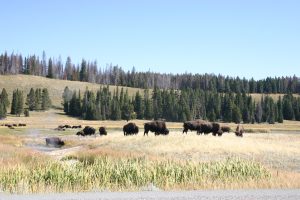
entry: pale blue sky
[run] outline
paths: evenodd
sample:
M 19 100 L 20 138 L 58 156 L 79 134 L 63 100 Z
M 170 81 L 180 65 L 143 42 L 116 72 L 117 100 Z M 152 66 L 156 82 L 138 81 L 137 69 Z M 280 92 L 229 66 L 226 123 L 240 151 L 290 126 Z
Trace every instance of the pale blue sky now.
M 47 1 L 35 0 L 0 0 L 0 28 L 0 52 L 6 51 L 20 53 L 24 56 L 31 54 L 37 54 L 41 56 L 44 49 L 48 56 L 56 57 L 60 55 L 64 59 L 69 55 L 76 64 L 83 58 L 90 60 L 96 59 L 100 67 L 104 67 L 108 63 L 117 64 L 127 70 L 135 66 L 137 71 L 145 71 L 149 69 L 156 72 L 177 73 L 189 72 L 194 73 L 211 73 L 245 77 L 263 78 L 270 76 L 300 75 L 300 1 L 282 0 L 256 0 L 218 1 L 214 0 L 198 1 L 184 0 L 180 1 L 138 0 L 111 0 L 107 1 L 93 0 L 51 0 Z

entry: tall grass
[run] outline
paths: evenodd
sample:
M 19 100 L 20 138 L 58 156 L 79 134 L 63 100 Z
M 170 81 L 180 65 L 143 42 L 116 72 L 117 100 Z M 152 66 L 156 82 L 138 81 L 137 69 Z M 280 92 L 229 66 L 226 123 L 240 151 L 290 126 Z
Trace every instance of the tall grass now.
M 206 163 L 192 163 L 188 162 L 180 163 L 168 160 L 166 161 L 153 161 L 142 158 L 136 158 L 118 159 L 106 156 L 95 157 L 80 158 L 78 162 L 72 165 L 65 164 L 60 162 L 49 161 L 48 163 L 38 164 L 31 166 L 20 165 L 10 168 L 4 167 L 0 167 L 0 189 L 7 192 L 16 193 L 52 192 L 75 191 L 86 191 L 94 189 L 126 190 L 137 189 L 150 184 L 153 184 L 158 187 L 164 189 L 187 185 L 200 185 L 204 183 L 217 181 L 228 182 L 242 182 L 250 180 L 256 180 L 265 179 L 271 177 L 270 172 L 259 164 L 251 161 L 246 161 L 235 158 L 228 159 L 223 161 Z

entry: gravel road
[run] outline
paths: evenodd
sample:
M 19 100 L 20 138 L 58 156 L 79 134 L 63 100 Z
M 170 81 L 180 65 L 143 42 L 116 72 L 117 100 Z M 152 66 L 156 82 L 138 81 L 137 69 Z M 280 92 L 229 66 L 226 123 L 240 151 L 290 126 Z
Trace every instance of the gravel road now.
M 199 191 L 177 191 L 173 192 L 155 191 L 129 192 L 98 192 L 76 193 L 67 193 L 45 194 L 23 195 L 11 195 L 0 193 L 0 199 L 3 200 L 64 200 L 130 200 L 142 200 L 147 199 L 152 200 L 156 199 L 167 200 L 173 199 L 178 200 L 197 199 L 210 200 L 214 199 L 223 200 L 269 200 L 273 199 L 278 200 L 300 200 L 300 189 L 282 189 L 272 189 L 270 190 L 221 190 Z

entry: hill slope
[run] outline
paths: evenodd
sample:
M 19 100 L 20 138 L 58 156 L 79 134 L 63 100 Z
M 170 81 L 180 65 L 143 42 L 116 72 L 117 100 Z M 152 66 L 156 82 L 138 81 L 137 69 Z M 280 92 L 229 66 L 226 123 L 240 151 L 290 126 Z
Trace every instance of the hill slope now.
M 4 88 L 6 89 L 10 99 L 11 99 L 13 90 L 17 88 L 23 90 L 26 96 L 29 92 L 31 88 L 47 88 L 53 105 L 57 107 L 62 107 L 61 103 L 62 101 L 62 94 L 66 85 L 72 90 L 77 90 L 85 91 L 86 87 L 87 89 L 95 91 L 99 89 L 101 85 L 100 84 L 96 84 L 84 82 L 53 79 L 38 76 L 24 75 L 0 75 L 0 89 Z M 128 89 L 129 96 L 135 94 L 138 90 L 142 93 L 143 89 L 132 88 L 126 87 L 122 88 Z M 110 91 L 113 92 L 113 90 L 117 88 L 117 86 L 110 86 Z M 121 89 L 122 87 L 118 87 Z
M 26 75 L 0 75 L 0 90 L 5 87 L 9 95 L 10 100 L 14 89 L 18 88 L 24 91 L 26 96 L 28 94 L 31 88 L 48 88 L 49 94 L 53 105 L 57 107 L 62 107 L 61 103 L 62 101 L 62 94 L 66 85 L 72 90 L 79 90 L 83 91 L 87 88 L 94 91 L 98 90 L 101 85 L 99 84 L 83 82 L 54 79 L 47 78 L 38 76 Z M 123 88 L 128 90 L 130 96 L 135 94 L 138 90 L 143 94 L 143 89 L 119 86 L 119 89 Z M 260 101 L 262 94 L 251 94 L 255 101 Z M 279 96 L 283 96 L 283 94 L 270 94 L 271 97 L 277 100 Z M 110 86 L 110 91 L 113 92 L 118 86 Z M 297 93 L 296 96 L 300 96 Z

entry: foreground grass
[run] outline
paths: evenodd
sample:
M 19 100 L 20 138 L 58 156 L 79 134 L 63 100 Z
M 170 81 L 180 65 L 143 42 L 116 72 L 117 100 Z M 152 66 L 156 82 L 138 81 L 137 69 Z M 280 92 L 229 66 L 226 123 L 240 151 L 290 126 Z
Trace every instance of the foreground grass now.
M 31 167 L 20 165 L 13 167 L 0 167 L 0 180 L 1 190 L 13 193 L 17 193 L 47 192 L 52 191 L 56 192 L 71 191 L 85 191 L 94 189 L 124 190 L 137 189 L 152 184 L 162 189 L 167 189 L 181 187 L 185 185 L 192 185 L 201 188 L 201 186 L 209 182 L 221 181 L 226 183 L 235 182 L 242 182 L 252 180 L 268 179 L 271 175 L 269 171 L 259 164 L 254 162 L 241 160 L 236 158 L 223 161 L 206 163 L 180 163 L 172 161 L 151 161 L 144 158 L 130 158 L 118 159 L 106 156 L 84 158 L 79 158 L 79 162 L 72 165 L 68 165 L 60 162 L 50 162 L 34 165 Z

